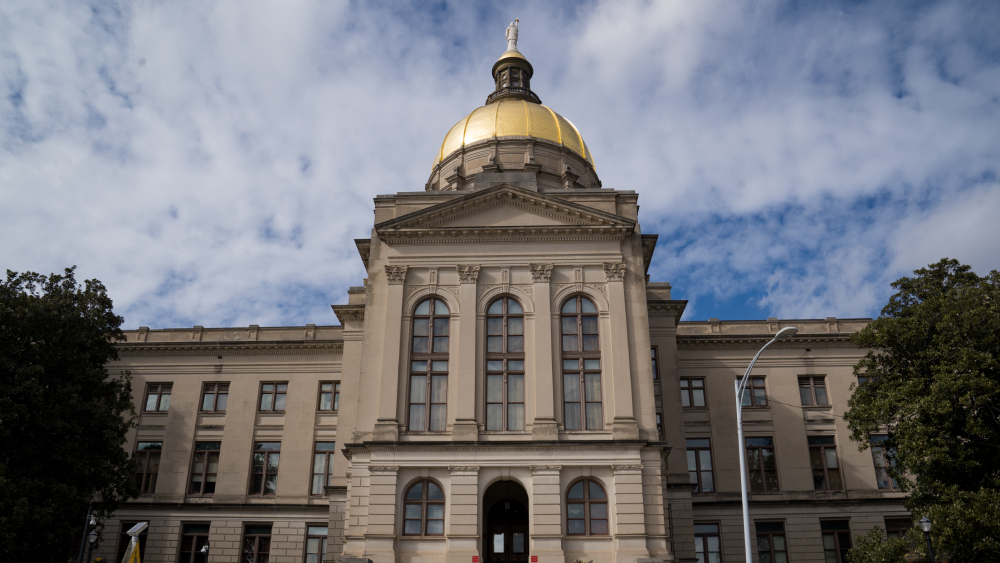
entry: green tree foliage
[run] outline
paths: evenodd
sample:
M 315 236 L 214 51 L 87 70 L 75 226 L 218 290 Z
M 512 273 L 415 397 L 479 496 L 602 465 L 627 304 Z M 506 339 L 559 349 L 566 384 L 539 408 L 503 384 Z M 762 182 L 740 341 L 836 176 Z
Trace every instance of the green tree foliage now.
M 982 278 L 954 259 L 945 259 L 891 284 L 897 290 L 876 321 L 852 337 L 856 344 L 871 350 L 855 367 L 855 374 L 870 377 L 871 382 L 855 387 L 846 417 L 853 439 L 864 449 L 868 447 L 870 433 L 888 434 L 887 450 L 896 467 L 891 473 L 908 494 L 907 507 L 918 518 L 926 514 L 932 521 L 935 547 L 954 561 L 1000 561 L 1000 369 L 1000 273 L 994 271 Z
M 851 563 L 904 563 L 907 555 L 910 551 L 911 538 L 887 538 L 883 530 L 876 526 L 865 536 L 855 536 L 855 547 L 850 550 L 849 559 Z
M 95 512 L 99 518 L 109 515 L 121 501 L 136 497 L 131 456 L 125 450 L 126 434 L 135 424 L 136 413 L 132 403 L 130 374 L 109 377 L 105 364 L 118 359 L 115 343 L 125 340 L 120 327 L 123 319 L 113 313 L 112 302 L 99 280 L 87 280 L 82 287 L 74 278 L 75 266 L 63 275 L 7 272 L 7 280 L 0 283 L 0 478 L 0 561 L 67 561 L 64 548 L 81 529 L 94 489 L 97 493 Z

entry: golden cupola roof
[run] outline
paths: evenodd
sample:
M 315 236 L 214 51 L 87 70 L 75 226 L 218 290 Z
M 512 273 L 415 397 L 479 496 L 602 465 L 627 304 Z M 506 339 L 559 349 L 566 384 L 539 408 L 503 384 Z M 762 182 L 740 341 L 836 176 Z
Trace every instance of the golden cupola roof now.
M 534 69 L 524 56 L 514 46 L 504 53 L 493 66 L 492 71 L 496 89 L 488 96 L 486 105 L 474 110 L 451 128 L 445 137 L 434 160 L 435 167 L 453 153 L 479 141 L 505 137 L 542 139 L 558 144 L 573 152 L 594 166 L 593 158 L 579 131 L 570 121 L 543 104 L 529 86 Z

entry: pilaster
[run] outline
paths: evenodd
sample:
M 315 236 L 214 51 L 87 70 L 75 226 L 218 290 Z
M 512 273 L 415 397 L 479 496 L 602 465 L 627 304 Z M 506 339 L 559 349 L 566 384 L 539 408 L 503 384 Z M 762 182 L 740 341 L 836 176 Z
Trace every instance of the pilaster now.
M 397 477 L 398 467 L 386 465 L 370 465 L 368 469 L 370 476 L 370 481 L 367 531 L 365 535 L 366 553 L 374 562 L 395 561 L 396 557 L 394 542 L 396 532 L 395 528 L 397 497 Z
M 609 356 L 611 361 L 609 378 L 613 394 L 614 417 L 611 428 L 614 439 L 639 439 L 638 426 L 634 416 L 630 366 L 626 304 L 624 289 L 625 263 L 604 263 L 609 295 L 611 332 L 609 336 L 611 347 Z
M 476 400 L 469 400 L 468 396 L 479 397 L 476 387 L 476 305 L 478 276 L 480 269 L 480 265 L 456 265 L 460 283 L 460 308 L 458 324 L 452 322 L 451 339 L 454 347 L 451 357 L 455 359 L 455 365 L 451 372 L 451 381 L 449 387 L 449 396 L 451 404 L 455 405 L 455 418 L 452 430 L 452 439 L 458 441 L 475 441 L 478 437 L 478 427 L 475 417 Z M 461 389 L 462 396 L 458 395 Z
M 408 267 L 385 265 L 385 271 L 388 283 L 387 300 L 385 311 L 385 328 L 382 351 L 382 367 L 378 414 L 372 438 L 377 441 L 394 441 L 398 439 L 399 425 L 397 418 L 397 406 L 399 379 L 399 365 L 401 341 L 403 290 Z
M 529 264 L 532 277 L 535 309 L 534 320 L 535 348 L 533 374 L 535 385 L 535 418 L 532 425 L 532 437 L 536 440 L 558 440 L 558 428 L 554 412 L 555 407 L 554 390 L 553 328 L 550 291 L 550 281 L 553 264 Z
M 446 563 L 468 563 L 475 556 L 480 556 L 478 549 L 479 531 L 478 525 L 480 517 L 478 511 L 479 502 L 478 483 L 479 466 L 450 466 L 451 477 L 450 498 L 446 506 L 449 513 L 448 519 Z
M 562 527 L 560 478 L 562 466 L 554 465 L 530 466 L 532 474 L 532 487 L 529 494 L 532 498 L 530 520 L 530 553 L 534 556 L 538 555 L 538 563 L 564 563 L 565 557 L 562 545 Z

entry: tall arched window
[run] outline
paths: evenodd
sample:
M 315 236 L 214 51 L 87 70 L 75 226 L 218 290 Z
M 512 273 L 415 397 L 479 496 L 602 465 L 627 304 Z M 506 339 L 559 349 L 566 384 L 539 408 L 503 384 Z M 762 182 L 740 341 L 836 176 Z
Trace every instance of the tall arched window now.
M 445 498 L 442 489 L 434 482 L 426 478 L 415 483 L 409 488 L 404 496 L 404 520 L 403 531 L 404 535 L 443 535 L 444 511 Z
M 601 376 L 601 359 L 599 347 L 598 321 L 597 310 L 593 302 L 583 296 L 576 296 L 565 302 L 561 311 L 562 352 L 564 384 L 564 421 L 566 430 L 599 430 L 603 428 Z
M 567 494 L 567 534 L 572 535 L 608 535 L 608 514 L 607 495 L 599 483 L 591 479 L 582 479 L 571 486 Z
M 408 427 L 410 431 L 444 431 L 446 426 L 446 407 L 448 366 L 450 310 L 442 300 L 430 298 L 422 302 L 416 307 L 413 318 L 409 396 L 409 418 Z
M 522 308 L 516 301 L 508 297 L 501 297 L 494 301 L 487 310 L 486 383 L 486 431 L 524 431 L 524 321 Z

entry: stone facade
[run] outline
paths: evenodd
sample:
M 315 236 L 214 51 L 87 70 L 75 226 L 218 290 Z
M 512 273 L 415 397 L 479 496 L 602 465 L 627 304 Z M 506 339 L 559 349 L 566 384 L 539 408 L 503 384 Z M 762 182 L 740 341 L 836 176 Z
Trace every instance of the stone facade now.
M 534 159 L 535 141 L 505 137 L 502 150 L 522 152 L 516 167 L 496 158 L 478 172 L 464 167 L 461 181 L 442 182 L 439 172 L 465 153 L 444 155 L 426 191 L 377 196 L 372 235 L 355 241 L 368 275 L 363 284 L 348 290 L 348 303 L 332 306 L 340 326 L 204 328 L 129 331 L 113 371 L 130 370 L 141 417 L 129 444 L 160 443 L 155 487 L 107 522 L 98 555 L 114 559 L 121 525 L 150 521 L 143 562 L 181 561 L 185 529 L 206 525 L 212 563 L 244 561 L 253 530 L 269 530 L 269 562 L 308 562 L 310 530 L 326 533 L 326 561 L 422 562 L 529 561 L 541 563 L 711 560 L 717 542 L 720 561 L 743 561 L 734 383 L 758 349 L 784 326 L 798 326 L 798 337 L 771 346 L 753 369 L 760 397 L 743 411 L 747 438 L 770 439 L 775 462 L 766 491 L 752 494 L 751 518 L 777 526 L 791 561 L 824 561 L 824 533 L 844 521 L 853 535 L 905 514 L 900 493 L 878 488 L 872 455 L 853 446 L 842 417 L 854 382 L 852 367 L 862 354 L 847 338 L 869 321 L 852 319 L 680 322 L 687 301 L 672 299 L 670 284 L 647 279 L 657 236 L 640 233 L 637 192 L 601 187 L 593 168 L 578 158 L 593 182 L 559 184 L 525 163 Z M 810 439 L 824 447 L 825 470 L 840 486 L 817 490 Z M 804 405 L 798 390 L 802 376 L 822 387 L 828 404 Z M 225 412 L 205 408 L 206 384 L 228 384 Z M 145 413 L 149 388 L 170 384 L 170 407 Z M 691 482 L 688 450 L 699 447 L 709 469 Z M 218 462 L 208 473 L 196 460 L 199 449 L 218 443 Z M 253 464 L 260 448 L 281 452 L 275 467 Z M 332 471 L 316 465 L 321 443 L 332 443 Z M 196 469 L 215 476 L 213 492 L 202 489 Z M 336 408 L 324 408 L 324 385 L 338 392 Z M 496 317 L 497 299 L 510 304 L 511 317 Z

